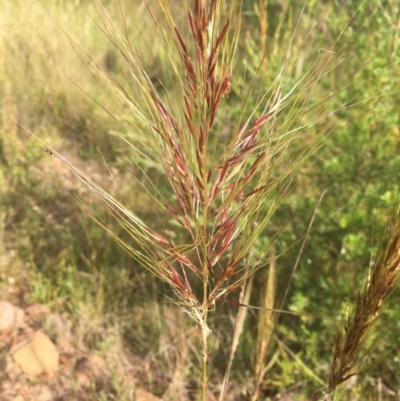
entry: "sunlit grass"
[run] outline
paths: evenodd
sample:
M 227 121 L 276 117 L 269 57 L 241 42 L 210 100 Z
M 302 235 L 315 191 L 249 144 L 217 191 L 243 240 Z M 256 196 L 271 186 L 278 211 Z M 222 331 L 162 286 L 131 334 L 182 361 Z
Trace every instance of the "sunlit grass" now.
M 341 99 L 341 93 L 358 87 L 344 79 L 327 86 L 335 72 L 346 67 L 341 51 L 353 38 L 338 43 L 335 38 L 317 51 L 319 30 L 313 27 L 312 4 L 304 9 L 301 19 L 289 13 L 283 18 L 268 46 L 258 40 L 258 28 L 262 39 L 266 37 L 265 15 L 256 9 L 255 16 L 261 25 L 240 32 L 240 2 L 229 4 L 222 1 L 192 2 L 192 29 L 188 24 L 187 15 L 163 1 L 150 3 L 151 12 L 141 3 L 137 13 L 132 13 L 127 5 L 95 3 L 49 2 L 29 8 L 22 2 L 9 3 L 1 12 L 10 25 L 2 33 L 2 54 L 11 62 L 3 64 L 1 72 L 4 82 L 4 131 L 15 138 L 4 147 L 5 158 L 15 164 L 13 174 L 23 176 L 25 167 L 20 162 L 27 155 L 16 120 L 49 144 L 54 161 L 39 147 L 28 146 L 29 164 L 34 165 L 39 160 L 54 168 L 49 182 L 68 181 L 67 195 L 105 230 L 101 233 L 91 226 L 78 232 L 81 243 L 65 228 L 65 241 L 73 244 L 64 252 L 48 246 L 48 256 L 69 259 L 55 267 L 71 276 L 48 279 L 40 273 L 32 287 L 34 298 L 45 303 L 60 297 L 69 303 L 70 312 L 78 311 L 80 304 L 94 299 L 98 307 L 92 314 L 106 313 L 108 296 L 113 284 L 124 292 L 123 283 L 143 280 L 139 273 L 109 274 L 106 267 L 121 269 L 128 259 L 116 257 L 117 252 L 105 238 L 106 232 L 150 273 L 168 284 L 171 290 L 163 290 L 194 322 L 202 341 L 203 399 L 206 395 L 207 359 L 211 358 L 212 322 L 222 308 L 218 304 L 233 303 L 233 308 L 252 297 L 254 272 L 269 270 L 267 283 L 255 283 L 262 292 L 259 334 L 255 346 L 259 352 L 254 364 L 253 400 L 258 398 L 265 375 L 284 351 L 280 346 L 273 357 L 270 350 L 280 312 L 273 308 L 286 309 L 280 294 L 287 284 L 279 274 L 282 232 L 268 231 L 282 202 L 294 192 L 297 175 L 304 165 L 315 159 L 321 146 L 333 137 L 342 114 L 355 112 L 350 118 L 357 119 L 366 99 Z M 228 365 L 233 361 L 246 319 L 241 307 L 235 327 L 227 336 L 234 339 Z M 63 185 L 56 184 L 62 192 L 47 191 L 45 175 L 38 191 L 62 209 Z M 45 215 L 45 225 L 54 224 L 61 233 L 61 221 L 44 207 L 33 205 L 38 215 Z M 90 166 L 89 171 L 75 154 L 87 158 L 95 158 L 102 166 Z M 371 110 L 381 102 L 381 93 L 374 93 L 368 100 Z M 92 270 L 83 275 L 75 269 L 75 261 Z M 82 181 L 77 192 L 71 189 L 76 176 Z M 41 222 L 32 218 L 39 238 Z M 82 225 L 83 221 L 71 219 L 62 223 Z M 221 394 L 223 400 L 229 377 L 228 373 Z M 325 317 L 340 320 L 339 312 Z M 278 255 L 273 254 L 275 246 L 280 247 Z M 303 363 L 304 371 L 313 371 Z M 73 291 L 76 281 L 82 284 Z M 121 227 L 115 226 L 111 215 Z M 133 272 L 139 268 L 134 261 Z M 99 280 L 98 292 L 94 280 Z

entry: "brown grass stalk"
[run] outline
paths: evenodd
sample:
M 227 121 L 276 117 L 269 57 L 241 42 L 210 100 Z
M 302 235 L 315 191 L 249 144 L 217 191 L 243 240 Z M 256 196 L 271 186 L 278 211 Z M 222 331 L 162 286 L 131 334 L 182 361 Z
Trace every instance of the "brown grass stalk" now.
M 340 328 L 336 334 L 334 346 L 333 357 L 328 383 L 328 394 L 330 394 L 341 384 L 356 374 L 359 368 L 360 360 L 360 352 L 381 312 L 385 302 L 398 277 L 400 269 L 400 209 L 397 209 L 396 213 L 387 225 L 377 254 L 375 260 L 369 270 L 368 277 L 364 288 L 358 295 L 355 307 L 342 328 Z
M 259 397 L 260 389 L 260 385 L 266 372 L 264 364 L 265 362 L 270 342 L 272 337 L 274 324 L 274 307 L 277 282 L 277 277 L 276 256 L 275 245 L 272 245 L 270 252 L 270 260 L 267 280 L 265 282 L 263 306 L 265 310 L 260 312 L 258 328 L 254 376 L 255 374 L 255 384 L 252 396 L 252 400 L 257 400 Z

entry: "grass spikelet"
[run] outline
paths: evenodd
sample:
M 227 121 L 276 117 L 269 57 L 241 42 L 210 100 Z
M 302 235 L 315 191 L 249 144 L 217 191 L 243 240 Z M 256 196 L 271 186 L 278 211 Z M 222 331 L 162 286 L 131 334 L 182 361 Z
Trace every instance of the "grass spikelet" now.
M 384 303 L 399 276 L 400 266 L 400 209 L 397 209 L 394 216 L 388 223 L 384 232 L 376 258 L 369 271 L 368 278 L 364 288 L 359 294 L 353 311 L 348 318 L 344 327 L 337 332 L 335 340 L 332 364 L 328 384 L 328 394 L 330 394 L 341 384 L 356 374 L 359 368 L 360 361 L 359 356 L 361 350 L 384 306 Z

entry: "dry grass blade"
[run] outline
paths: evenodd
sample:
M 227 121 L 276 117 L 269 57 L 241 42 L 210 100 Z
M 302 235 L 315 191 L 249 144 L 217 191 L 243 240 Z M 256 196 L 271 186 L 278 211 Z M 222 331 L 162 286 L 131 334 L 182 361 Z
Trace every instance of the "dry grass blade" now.
M 254 275 L 251 275 L 248 281 L 243 281 L 239 297 L 239 310 L 236 319 L 228 362 L 223 382 L 221 388 L 220 396 L 218 401 L 224 401 L 226 397 L 227 393 L 227 389 L 230 376 L 231 370 L 232 365 L 239 342 L 244 326 L 248 311 L 247 305 L 248 305 L 252 291 L 254 279 Z
M 260 315 L 259 322 L 257 340 L 255 368 L 255 387 L 252 396 L 252 400 L 258 400 L 260 389 L 260 384 L 266 372 L 264 366 L 270 342 L 273 334 L 274 316 L 274 310 L 273 312 L 277 282 L 276 256 L 275 245 L 272 245 L 270 252 L 270 259 L 268 275 L 264 291 L 264 300 L 263 305 L 266 311 L 260 311 Z

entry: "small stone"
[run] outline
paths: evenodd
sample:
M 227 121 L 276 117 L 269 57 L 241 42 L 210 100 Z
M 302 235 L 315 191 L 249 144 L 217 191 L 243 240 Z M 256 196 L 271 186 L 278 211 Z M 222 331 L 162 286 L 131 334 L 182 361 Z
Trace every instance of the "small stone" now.
M 63 336 L 65 335 L 59 337 L 57 341 L 57 345 L 59 349 L 61 354 L 70 356 L 74 354 L 75 353 L 75 349 L 72 343 L 72 338 L 68 335 Z
M 11 380 L 6 380 L 2 381 L 2 382 L 0 387 L 2 391 L 4 391 L 8 390 L 12 388 L 13 384 Z
M 39 375 L 43 373 L 52 373 L 58 369 L 59 361 L 59 354 L 57 349 L 48 336 L 41 332 L 37 332 L 34 336 L 32 340 L 12 352 L 12 355 L 14 359 L 25 373 L 31 378 Z
M 32 389 L 32 393 L 34 393 L 35 397 L 34 396 L 35 401 L 53 401 L 56 397 L 57 396 L 53 390 L 48 386 L 38 386 Z
M 7 356 L 6 359 L 5 373 L 6 373 L 11 381 L 14 381 L 23 373 L 21 368 L 11 357 Z
M 159 398 L 143 389 L 139 388 L 137 388 L 135 392 L 135 400 L 138 401 L 161 401 L 163 400 Z
M 17 318 L 18 318 L 17 314 L 16 309 L 13 305 L 8 302 L 4 301 L 0 301 L 0 332 L 5 331 L 9 331 L 15 328 L 17 324 Z
M 111 375 L 107 368 L 106 364 L 103 358 L 102 358 L 94 354 L 87 357 L 85 357 L 79 360 L 76 366 L 75 371 L 76 378 L 78 385 L 82 388 L 93 388 L 100 389 L 105 388 L 109 381 Z

